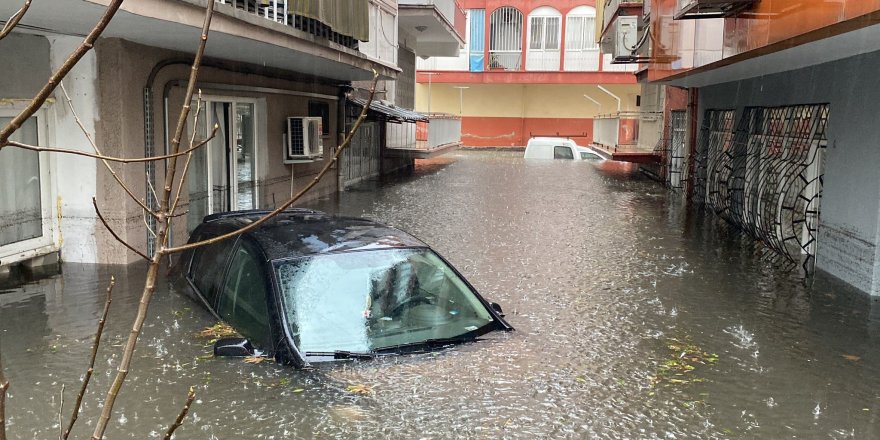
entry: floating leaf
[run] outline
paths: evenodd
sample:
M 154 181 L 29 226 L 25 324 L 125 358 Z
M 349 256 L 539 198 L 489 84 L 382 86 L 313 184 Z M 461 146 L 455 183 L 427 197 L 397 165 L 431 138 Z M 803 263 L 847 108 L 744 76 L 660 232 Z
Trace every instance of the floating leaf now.
M 269 359 L 269 358 L 261 356 L 249 356 L 244 358 L 244 362 L 251 364 L 259 364 Z
M 845 355 L 842 355 L 843 358 L 850 361 L 858 361 L 862 358 L 859 357 L 861 356 L 844 354 Z
M 215 343 L 218 338 L 234 337 L 239 336 L 235 329 L 226 323 L 221 321 L 211 326 L 205 328 L 199 332 L 199 336 L 205 338 L 211 338 Z
M 298 388 L 291 391 L 294 393 L 301 393 L 305 391 L 306 390 L 302 388 Z
M 372 386 L 361 384 L 356 384 L 350 385 L 345 390 L 351 393 L 363 395 L 367 395 L 372 394 L 373 390 Z

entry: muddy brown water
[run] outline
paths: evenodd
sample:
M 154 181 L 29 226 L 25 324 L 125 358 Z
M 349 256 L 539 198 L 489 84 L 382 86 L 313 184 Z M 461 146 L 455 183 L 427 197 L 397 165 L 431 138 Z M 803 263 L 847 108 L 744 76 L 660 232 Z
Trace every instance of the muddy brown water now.
M 753 245 L 705 216 L 689 213 L 677 197 L 620 164 L 569 163 L 558 161 L 526 162 L 515 153 L 464 152 L 420 165 L 414 177 L 383 184 L 368 184 L 309 206 L 333 212 L 369 217 L 410 231 L 444 255 L 489 299 L 500 303 L 517 331 L 439 353 L 321 365 L 307 372 L 266 363 L 254 365 L 235 359 L 207 359 L 210 349 L 195 333 L 214 322 L 204 309 L 163 285 L 155 297 L 127 384 L 117 405 L 107 439 L 160 438 L 177 413 L 191 384 L 196 386 L 198 398 L 177 439 L 382 438 L 592 438 L 671 439 L 775 438 L 879 439 L 880 395 L 880 308 L 863 295 L 824 275 L 807 281 L 766 264 Z M 64 264 L 63 274 L 0 291 L 0 332 L 3 366 L 12 384 L 7 401 L 10 439 L 56 439 L 63 384 L 65 421 L 86 366 L 89 348 L 103 303 L 103 290 L 111 274 L 118 279 L 110 318 L 92 386 L 73 438 L 90 436 L 101 399 L 112 379 L 143 282 L 143 265 L 123 267 Z M 677 341 L 700 353 L 683 356 L 672 349 Z M 370 394 L 348 392 L 350 385 L 362 385 Z M 693 370 L 667 369 L 686 364 Z

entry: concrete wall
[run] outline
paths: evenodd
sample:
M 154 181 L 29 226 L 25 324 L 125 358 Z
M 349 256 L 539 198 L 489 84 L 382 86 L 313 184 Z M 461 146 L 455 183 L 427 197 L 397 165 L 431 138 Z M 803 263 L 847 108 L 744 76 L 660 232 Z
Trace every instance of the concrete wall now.
M 593 118 L 603 113 L 617 112 L 617 101 L 591 84 L 527 84 L 432 84 L 430 88 L 424 82 L 416 85 L 416 110 L 424 112 L 430 111 L 462 115 L 462 140 L 465 146 L 524 146 L 531 134 L 587 134 L 573 138 L 579 143 L 586 145 L 592 141 Z M 622 111 L 636 111 L 635 96 L 640 93 L 638 84 L 626 85 L 605 85 L 610 91 L 622 99 Z M 599 102 L 601 106 L 584 97 L 585 94 Z M 469 87 L 460 92 L 457 86 Z
M 207 83 L 280 89 L 290 91 L 336 96 L 339 88 L 311 78 L 295 77 L 286 72 L 244 65 L 207 60 L 199 79 L 204 95 L 235 96 L 258 98 L 258 120 L 258 181 L 261 208 L 272 208 L 289 198 L 292 173 L 294 190 L 305 185 L 326 162 L 285 166 L 282 162 L 282 139 L 287 116 L 304 116 L 308 114 L 308 101 L 321 98 L 297 96 L 276 92 L 212 90 Z M 143 157 L 145 145 L 144 134 L 144 87 L 151 69 L 162 60 L 186 58 L 183 54 L 141 45 L 118 39 L 103 39 L 97 44 L 98 74 L 100 78 L 99 99 L 102 117 L 97 126 L 98 141 L 107 153 L 133 157 Z M 98 170 L 98 199 L 111 225 L 131 244 L 140 249 L 146 249 L 146 233 L 141 209 L 121 191 L 106 170 Z M 187 64 L 175 64 L 161 70 L 156 77 L 151 95 L 155 128 L 153 143 L 157 155 L 165 151 L 163 105 L 163 90 L 166 84 L 187 79 L 190 69 Z M 98 228 L 97 238 L 100 262 L 116 263 L 133 261 L 136 257 Z M 135 164 L 120 167 L 120 173 L 138 197 L 145 197 L 144 166 Z M 330 104 L 330 136 L 324 138 L 325 158 L 329 159 L 337 144 L 337 101 L 327 100 Z M 173 130 L 184 94 L 182 85 L 170 88 L 167 117 Z M 333 171 L 303 202 L 337 191 L 337 179 Z M 186 216 L 175 220 L 173 237 L 176 244 L 186 240 Z M 159 165 L 156 180 L 160 191 L 164 178 L 162 169 Z M 186 211 L 188 201 L 185 196 L 179 212 Z
M 29 99 L 39 91 L 51 74 L 49 60 L 50 45 L 47 37 L 16 33 L 12 33 L 6 37 L 0 46 L 0 60 L 4 60 L 2 78 L 0 82 L 0 99 Z
M 877 122 L 877 107 L 880 102 L 880 84 L 876 79 L 876 72 L 880 71 L 880 52 L 873 52 L 864 55 L 793 71 L 736 82 L 700 88 L 699 116 L 707 109 L 736 108 L 740 113 L 745 106 L 775 106 L 795 104 L 829 103 L 828 137 L 816 266 L 873 295 L 880 295 L 880 211 L 880 173 L 877 166 L 880 162 L 880 126 Z

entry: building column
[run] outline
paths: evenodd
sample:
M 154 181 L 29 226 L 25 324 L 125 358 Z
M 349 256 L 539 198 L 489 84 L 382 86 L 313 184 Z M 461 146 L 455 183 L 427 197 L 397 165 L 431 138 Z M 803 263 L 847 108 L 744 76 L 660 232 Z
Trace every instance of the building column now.
M 97 161 L 91 158 L 66 154 L 58 154 L 53 157 L 56 173 L 51 180 L 56 189 L 56 204 L 60 221 L 59 230 L 62 260 L 69 262 L 93 263 L 98 261 L 95 236 L 96 216 L 91 201 L 96 193 L 96 179 Z M 97 96 L 97 58 L 94 50 L 88 52 L 63 80 L 76 112 L 89 135 L 95 140 L 95 123 L 99 116 Z M 59 87 L 55 94 L 54 112 L 55 122 L 54 139 L 57 146 L 84 151 L 93 152 L 90 143 L 76 121 Z M 50 38 L 50 69 L 55 72 L 83 40 L 77 37 L 55 36 Z

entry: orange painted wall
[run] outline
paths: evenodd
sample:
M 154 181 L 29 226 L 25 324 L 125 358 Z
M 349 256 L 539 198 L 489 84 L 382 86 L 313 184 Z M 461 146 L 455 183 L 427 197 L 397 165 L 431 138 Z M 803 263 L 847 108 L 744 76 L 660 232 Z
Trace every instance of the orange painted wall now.
M 880 12 L 880 0 L 761 0 L 754 7 L 740 17 L 723 19 L 723 49 L 722 58 L 739 55 L 853 19 L 854 28 L 875 24 L 877 20 L 866 17 L 859 19 L 867 14 Z M 654 0 L 652 4 L 652 35 L 655 42 L 652 47 L 654 55 L 661 58 L 681 59 L 680 55 L 687 50 L 682 41 L 691 38 L 695 28 L 707 24 L 700 20 L 685 20 L 679 21 L 671 19 L 677 10 L 677 0 Z M 649 80 L 654 81 L 695 68 L 701 65 L 675 65 L 667 62 L 650 64 Z
M 531 136 L 555 136 L 557 132 L 562 136 L 569 136 L 580 145 L 586 145 L 592 142 L 593 136 L 593 122 L 591 118 L 523 118 L 501 117 L 470 117 L 464 116 L 462 120 L 462 141 L 465 147 L 523 147 Z M 583 136 L 571 136 L 577 134 Z

